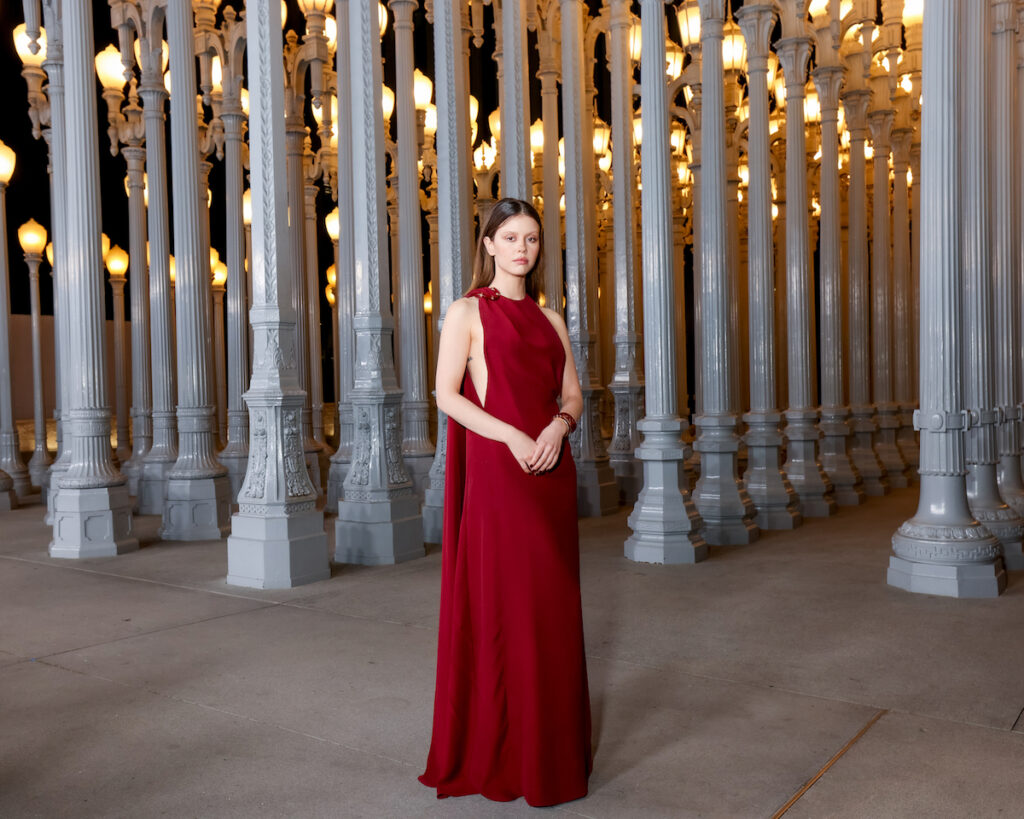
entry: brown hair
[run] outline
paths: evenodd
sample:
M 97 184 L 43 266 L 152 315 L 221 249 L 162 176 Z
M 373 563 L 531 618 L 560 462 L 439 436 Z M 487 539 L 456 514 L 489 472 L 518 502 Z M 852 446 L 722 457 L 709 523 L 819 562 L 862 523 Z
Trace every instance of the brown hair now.
M 494 278 L 494 261 L 484 245 L 484 238 L 493 239 L 502 224 L 510 218 L 521 215 L 528 216 L 536 222 L 540 237 L 537 261 L 528 274 L 526 280 L 526 294 L 535 301 L 540 293 L 540 281 L 543 277 L 544 255 L 542 221 L 537 211 L 532 204 L 522 200 L 510 198 L 504 198 L 495 203 L 489 213 L 480 235 L 474 260 L 472 281 L 469 290 L 490 286 Z

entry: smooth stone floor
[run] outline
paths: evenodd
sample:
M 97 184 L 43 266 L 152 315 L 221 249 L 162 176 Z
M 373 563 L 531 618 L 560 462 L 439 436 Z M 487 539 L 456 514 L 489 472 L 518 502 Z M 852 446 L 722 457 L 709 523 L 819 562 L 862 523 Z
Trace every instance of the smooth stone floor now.
M 628 563 L 622 556 L 627 513 L 581 522 L 583 595 L 596 750 L 590 796 L 548 811 L 587 817 L 770 817 L 792 802 L 787 817 L 1024 816 L 1024 573 L 1011 574 L 1007 592 L 998 600 L 968 601 L 913 595 L 885 586 L 890 535 L 917 503 L 911 488 L 788 533 L 765 533 L 753 546 L 714 548 L 704 564 L 670 567 Z M 296 589 L 264 592 L 227 587 L 225 544 L 159 542 L 155 516 L 137 519 L 140 551 L 114 558 L 70 562 L 47 558 L 48 529 L 37 504 L 4 515 L 0 537 L 0 817 L 492 817 L 534 813 L 522 800 L 502 805 L 476 797 L 440 800 L 417 782 L 429 743 L 441 557 L 435 546 L 425 558 L 392 567 L 334 566 L 332 579 Z

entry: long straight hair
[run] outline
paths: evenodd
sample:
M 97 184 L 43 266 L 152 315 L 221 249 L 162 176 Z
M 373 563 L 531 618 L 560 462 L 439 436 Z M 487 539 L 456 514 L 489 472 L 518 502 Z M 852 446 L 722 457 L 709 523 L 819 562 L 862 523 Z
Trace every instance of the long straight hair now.
M 488 253 L 484 243 L 484 237 L 492 240 L 502 225 L 510 218 L 521 215 L 528 216 L 536 222 L 540 238 L 537 261 L 526 277 L 526 294 L 536 302 L 540 291 L 540 282 L 543 276 L 544 255 L 543 232 L 541 218 L 532 204 L 522 200 L 511 198 L 504 198 L 495 203 L 490 212 L 480 235 L 474 260 L 472 281 L 469 290 L 490 286 L 493 281 L 495 273 L 493 257 Z

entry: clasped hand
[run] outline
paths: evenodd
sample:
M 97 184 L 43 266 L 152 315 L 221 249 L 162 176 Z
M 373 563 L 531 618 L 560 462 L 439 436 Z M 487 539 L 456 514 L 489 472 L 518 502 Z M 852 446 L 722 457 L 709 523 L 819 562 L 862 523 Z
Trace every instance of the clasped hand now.
M 566 427 L 560 420 L 554 419 L 540 434 L 535 440 L 518 429 L 507 444 L 511 452 L 524 471 L 529 474 L 538 474 L 548 471 L 554 467 L 558 461 Z

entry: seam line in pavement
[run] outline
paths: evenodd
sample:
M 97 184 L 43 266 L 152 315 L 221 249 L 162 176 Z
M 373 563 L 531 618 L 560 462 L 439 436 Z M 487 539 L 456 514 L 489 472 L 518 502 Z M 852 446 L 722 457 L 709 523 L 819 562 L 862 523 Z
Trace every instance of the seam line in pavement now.
M 853 737 L 808 781 L 773 815 L 772 819 L 780 819 L 801 797 L 807 793 L 822 776 L 874 726 L 884 715 L 888 713 L 888 709 L 882 709 L 876 713 L 858 733 Z

